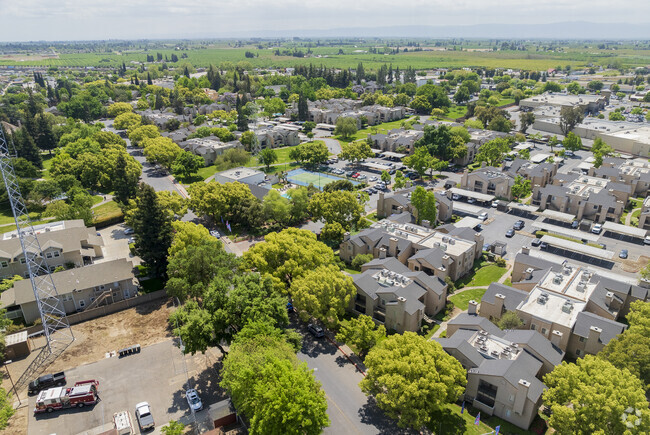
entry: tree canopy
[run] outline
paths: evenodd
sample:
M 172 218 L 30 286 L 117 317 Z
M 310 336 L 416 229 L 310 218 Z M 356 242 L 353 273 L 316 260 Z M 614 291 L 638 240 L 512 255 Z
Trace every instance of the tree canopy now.
M 447 404 L 454 403 L 463 392 L 466 382 L 466 372 L 457 360 L 445 352 L 440 344 L 429 340 L 412 332 L 406 332 L 402 335 L 396 334 L 388 337 L 369 351 L 365 359 L 365 364 L 368 369 L 366 377 L 359 384 L 364 393 L 374 396 L 380 409 L 392 418 L 397 420 L 400 427 L 410 427 L 417 430 L 431 422 L 432 413 L 442 410 Z

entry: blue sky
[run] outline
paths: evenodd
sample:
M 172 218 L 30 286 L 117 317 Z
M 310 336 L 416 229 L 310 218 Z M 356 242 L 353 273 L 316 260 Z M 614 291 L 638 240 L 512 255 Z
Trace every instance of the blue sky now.
M 618 22 L 637 23 L 650 21 L 650 1 L 644 0 L 516 0 L 276 0 L 211 0 L 186 1 L 158 0 L 0 0 L 0 14 L 2 21 L 0 28 L 0 41 L 30 40 L 70 40 L 146 38 L 212 36 L 223 36 L 233 32 L 272 30 L 326 29 L 352 27 L 423 25 L 465 25 L 489 23 L 536 24 L 571 21 L 586 21 L 606 23 Z

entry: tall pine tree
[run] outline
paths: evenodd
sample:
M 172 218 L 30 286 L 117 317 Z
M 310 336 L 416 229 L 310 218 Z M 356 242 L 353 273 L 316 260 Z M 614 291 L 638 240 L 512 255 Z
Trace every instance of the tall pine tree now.
M 161 277 L 165 275 L 167 266 L 167 255 L 172 239 L 171 215 L 161 206 L 155 191 L 152 187 L 144 183 L 140 183 L 136 200 L 137 207 L 133 217 L 133 226 L 136 242 L 135 247 L 137 255 L 141 257 L 148 269 L 150 276 L 156 276 Z
M 299 95 L 298 108 L 298 117 L 299 121 L 307 121 L 309 117 L 307 98 L 302 93 Z
M 28 133 L 24 127 L 15 131 L 15 132 L 12 136 L 12 140 L 15 148 L 17 157 L 22 157 L 34 164 L 37 168 L 42 169 L 42 159 L 38 148 L 32 136 Z
M 115 199 L 119 204 L 124 205 L 128 204 L 128 200 L 135 198 L 137 192 L 138 178 L 137 174 L 131 173 L 127 170 L 127 160 L 122 152 L 118 156 L 113 177 L 113 186 Z
M 44 114 L 40 114 L 37 118 L 37 123 L 38 135 L 36 138 L 36 144 L 39 149 L 48 151 L 51 156 L 52 150 L 57 147 L 57 140 L 52 128 L 52 126 L 49 121 Z
M 239 94 L 236 101 L 237 113 L 238 117 L 237 118 L 237 129 L 242 132 L 248 131 L 248 118 L 245 113 L 243 105 L 240 99 Z

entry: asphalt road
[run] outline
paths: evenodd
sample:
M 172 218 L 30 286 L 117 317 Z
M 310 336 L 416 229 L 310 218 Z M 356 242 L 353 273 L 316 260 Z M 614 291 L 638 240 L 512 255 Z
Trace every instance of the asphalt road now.
M 389 435 L 407 433 L 398 428 L 392 420 L 386 417 L 360 389 L 358 385 L 363 376 L 338 348 L 329 340 L 325 337 L 317 339 L 307 332 L 304 324 L 297 325 L 294 321 L 293 326 L 303 333 L 303 348 L 298 354 L 299 359 L 306 362 L 310 369 L 313 369 L 316 379 L 321 382 L 323 391 L 325 392 L 328 404 L 328 413 L 331 423 L 329 427 L 324 430 L 325 434 L 339 435 L 346 434 L 384 434 Z

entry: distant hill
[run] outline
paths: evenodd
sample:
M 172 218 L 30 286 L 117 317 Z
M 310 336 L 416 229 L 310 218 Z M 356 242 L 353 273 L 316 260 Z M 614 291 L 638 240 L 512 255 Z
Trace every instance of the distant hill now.
M 562 22 L 545 24 L 488 24 L 457 26 L 430 26 L 356 27 L 325 29 L 288 30 L 267 30 L 232 32 L 228 34 L 208 35 L 203 36 L 224 37 L 378 37 L 455 38 L 479 38 L 558 39 L 650 39 L 650 24 L 611 23 L 607 24 L 588 22 Z

